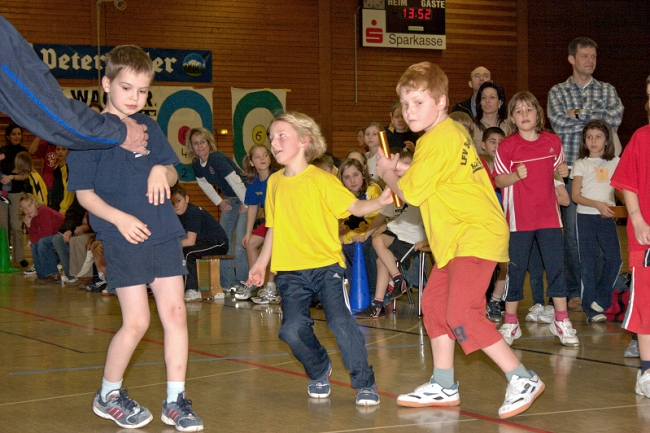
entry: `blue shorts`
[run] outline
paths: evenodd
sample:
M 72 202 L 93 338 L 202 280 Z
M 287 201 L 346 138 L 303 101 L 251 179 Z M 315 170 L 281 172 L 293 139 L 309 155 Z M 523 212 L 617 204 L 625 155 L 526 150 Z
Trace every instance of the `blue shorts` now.
M 187 274 L 181 243 L 182 238 L 178 237 L 156 245 L 139 246 L 118 244 L 106 239 L 103 243 L 104 253 L 106 264 L 106 276 L 109 293 L 115 293 L 114 288 L 126 287 L 151 283 L 154 279 L 175 276 L 181 276 Z

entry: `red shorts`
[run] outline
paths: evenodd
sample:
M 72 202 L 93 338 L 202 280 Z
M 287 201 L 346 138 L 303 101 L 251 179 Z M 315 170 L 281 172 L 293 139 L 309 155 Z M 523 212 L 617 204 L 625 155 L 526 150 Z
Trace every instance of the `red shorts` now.
M 446 334 L 459 343 L 466 354 L 489 347 L 503 338 L 493 323 L 486 318 L 486 291 L 497 263 L 493 261 L 472 257 L 456 257 L 442 268 L 434 266 L 422 295 L 422 307 L 425 328 L 430 339 Z
M 264 238 L 265 238 L 266 234 L 268 230 L 266 227 L 265 223 L 262 223 L 256 228 L 252 231 L 252 235 L 258 236 Z
M 630 286 L 631 293 L 629 303 L 622 326 L 626 330 L 640 334 L 650 334 L 650 267 L 643 266 L 645 251 L 633 251 L 629 253 L 629 266 L 632 272 L 632 278 Z

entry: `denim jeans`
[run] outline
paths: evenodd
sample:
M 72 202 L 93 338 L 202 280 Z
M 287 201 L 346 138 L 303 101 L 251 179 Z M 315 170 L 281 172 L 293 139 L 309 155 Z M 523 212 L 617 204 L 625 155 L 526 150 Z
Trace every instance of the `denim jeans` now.
M 246 226 L 247 212 L 239 213 L 239 208 L 241 204 L 240 200 L 236 198 L 226 198 L 227 203 L 233 208 L 227 211 L 222 211 L 219 222 L 224 229 L 228 237 L 229 245 L 228 254 L 235 254 L 234 264 L 232 260 L 222 260 L 220 265 L 221 279 L 221 285 L 225 288 L 229 288 L 240 281 L 244 281 L 248 279 L 248 261 L 245 249 L 242 244 L 242 240 L 246 233 Z
M 40 239 L 35 243 L 31 245 L 32 255 L 38 278 L 45 278 L 52 275 L 58 274 L 59 272 L 57 265 L 59 261 L 56 253 L 54 247 L 52 240 L 56 235 L 45 237 Z
M 541 229 L 529 231 L 510 232 L 509 252 L 510 260 L 508 267 L 508 284 L 506 302 L 522 301 L 523 297 L 523 286 L 527 269 L 529 265 L 529 258 L 533 240 L 537 239 L 548 282 L 547 297 L 565 297 L 567 293 L 564 272 L 562 233 L 561 228 Z
M 530 277 L 530 283 L 533 301 L 536 304 L 545 305 L 544 290 L 544 279 L 543 281 L 544 269 L 541 254 L 537 240 L 534 239 L 531 249 L 529 259 L 528 270 Z
M 62 266 L 66 277 L 72 277 L 70 274 L 70 246 L 68 242 L 64 241 L 62 234 L 59 233 L 53 236 L 52 242 L 57 255 Z
M 580 262 L 578 250 L 578 244 L 576 228 L 577 205 L 571 200 L 569 207 L 560 206 L 564 230 L 564 254 L 565 274 L 567 290 L 567 297 L 571 299 L 580 297 L 582 289 L 581 285 Z M 570 197 L 572 188 L 572 179 L 566 178 L 566 187 Z
M 313 331 L 313 321 L 310 316 L 309 306 L 312 299 L 316 294 L 320 297 L 328 326 L 334 335 L 345 366 L 350 372 L 351 383 L 353 388 L 371 387 L 375 382 L 374 373 L 368 362 L 368 356 L 363 336 L 345 303 L 343 283 L 343 269 L 338 263 L 321 268 L 277 273 L 275 282 L 281 294 L 282 322 L 278 337 L 290 346 L 292 353 L 302 364 L 308 377 L 314 381 L 326 373 L 330 360 L 326 350 L 320 343 Z
M 599 215 L 577 214 L 577 230 L 579 245 L 581 275 L 583 283 L 582 306 L 588 317 L 592 317 L 598 313 L 591 309 L 591 303 L 595 300 L 601 307 L 606 308 L 611 304 L 612 292 L 622 264 L 622 260 L 615 220 L 611 218 L 603 218 Z M 599 261 L 599 254 L 602 250 L 603 259 Z M 596 272 L 599 267 L 602 271 Z

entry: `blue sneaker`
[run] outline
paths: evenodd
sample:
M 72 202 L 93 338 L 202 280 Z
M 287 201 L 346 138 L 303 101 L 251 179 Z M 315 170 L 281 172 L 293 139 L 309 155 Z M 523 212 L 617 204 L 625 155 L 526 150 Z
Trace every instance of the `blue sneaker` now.
M 328 368 L 324 375 L 315 380 L 310 380 L 308 387 L 308 393 L 310 397 L 315 398 L 327 398 L 330 394 L 330 387 L 329 378 L 332 370 L 331 363 L 329 363 Z
M 154 418 L 148 409 L 141 406 L 136 402 L 128 397 L 128 392 L 126 388 L 121 388 L 110 392 L 107 397 L 107 402 L 103 401 L 100 394 L 101 390 L 97 391 L 93 401 L 93 409 L 94 413 L 103 418 L 112 420 L 118 425 L 123 428 L 138 428 L 146 425 Z
M 185 392 L 179 394 L 176 401 L 174 402 L 163 401 L 161 419 L 165 424 L 175 426 L 176 430 L 184 432 L 190 432 L 203 431 L 204 427 L 203 421 L 195 414 L 191 407 L 192 401 L 185 398 Z
M 380 402 L 380 397 L 376 390 L 376 384 L 372 384 L 374 386 L 361 388 L 357 390 L 356 405 L 363 406 L 377 406 Z

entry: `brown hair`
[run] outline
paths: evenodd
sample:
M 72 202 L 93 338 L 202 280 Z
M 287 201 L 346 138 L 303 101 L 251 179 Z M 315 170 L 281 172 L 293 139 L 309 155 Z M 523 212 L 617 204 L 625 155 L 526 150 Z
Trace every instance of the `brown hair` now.
M 570 42 L 568 49 L 568 55 L 573 57 L 577 54 L 578 48 L 592 47 L 597 50 L 598 46 L 596 42 L 589 38 L 585 37 L 579 37 Z
M 257 170 L 252 164 L 253 153 L 255 149 L 261 148 L 267 151 L 270 158 L 269 175 L 281 169 L 282 167 L 276 160 L 272 152 L 263 144 L 255 144 L 250 148 L 242 162 L 243 168 L 243 172 L 246 177 L 247 183 L 252 183 L 255 179 L 259 177 Z
M 412 91 L 419 90 L 424 91 L 428 91 L 433 99 L 438 103 L 443 94 L 447 99 L 449 84 L 448 78 L 442 69 L 437 65 L 430 62 L 422 62 L 410 66 L 402 75 L 399 80 L 396 87 L 396 91 L 399 96 L 401 90 Z
M 359 160 L 352 158 L 348 158 L 342 162 L 337 175 L 340 181 L 343 183 L 343 178 L 345 170 L 351 167 L 355 168 L 362 174 L 363 178 L 363 183 L 360 189 L 356 194 L 356 198 L 361 198 L 365 194 L 370 183 L 370 178 L 366 170 L 365 171 Z
M 604 133 L 605 137 L 605 147 L 601 158 L 607 161 L 611 161 L 615 156 L 615 149 L 611 127 L 605 120 L 599 119 L 592 119 L 585 124 L 582 133 L 582 141 L 580 145 L 578 158 L 581 159 L 590 157 L 590 152 L 586 144 L 586 139 L 587 131 L 591 129 L 595 129 Z
M 513 114 L 515 109 L 518 104 L 523 103 L 534 107 L 537 112 L 537 121 L 535 127 L 535 131 L 539 133 L 544 130 L 545 117 L 544 116 L 544 111 L 538 101 L 533 94 L 528 91 L 523 91 L 515 94 L 508 104 L 508 116 L 509 136 L 519 131 L 514 121 Z
M 30 173 L 34 170 L 33 167 L 32 158 L 30 154 L 26 151 L 21 151 L 16 155 L 15 160 L 14 167 L 15 165 L 14 173 L 21 175 L 25 175 Z
M 185 189 L 181 186 L 179 182 L 177 182 L 170 190 L 170 197 L 172 197 L 177 194 L 184 198 L 187 198 L 187 193 Z
M 147 54 L 142 48 L 134 45 L 122 45 L 114 48 L 106 55 L 105 66 L 105 72 L 104 76 L 111 80 L 117 77 L 120 72 L 125 69 L 129 70 L 135 74 L 148 74 L 153 80 L 154 74 L 154 68 L 153 63 Z

